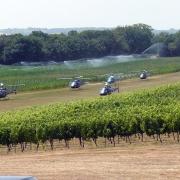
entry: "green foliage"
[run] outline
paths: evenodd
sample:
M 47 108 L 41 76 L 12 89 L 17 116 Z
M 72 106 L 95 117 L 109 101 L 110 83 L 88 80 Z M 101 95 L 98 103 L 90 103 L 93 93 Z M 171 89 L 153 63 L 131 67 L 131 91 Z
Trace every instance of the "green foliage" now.
M 30 62 L 48 61 L 52 61 L 61 62 L 65 60 L 74 60 L 84 58 L 102 57 L 103 56 L 120 54 L 125 53 L 140 53 L 146 49 L 147 47 L 151 45 L 152 33 L 151 27 L 143 24 L 136 24 L 132 26 L 120 27 L 110 30 L 103 30 L 99 31 L 95 30 L 91 30 L 80 32 L 72 31 L 67 34 L 69 35 L 61 34 L 55 34 L 49 35 L 45 33 L 37 31 L 38 32 L 32 32 L 29 36 L 24 36 L 20 34 L 10 35 L 8 36 L 4 35 L 0 36 L 0 64 L 11 64 L 23 61 Z
M 127 137 L 136 134 L 158 135 L 160 137 L 161 134 L 168 133 L 180 133 L 180 84 L 167 86 L 154 89 L 153 90 L 141 91 L 124 95 L 114 95 L 107 97 L 101 97 L 96 99 L 70 103 L 66 104 L 58 104 L 28 108 L 23 110 L 3 113 L 0 114 L 0 144 L 9 146 L 12 144 L 33 143 L 37 144 L 41 142 L 43 143 L 49 140 L 52 146 L 53 139 L 65 140 L 65 142 L 73 138 L 78 138 L 81 140 L 92 139 L 96 144 L 96 139 L 100 137 L 104 137 L 108 139 L 114 138 L 116 135 Z
M 179 56 L 180 54 L 180 31 L 178 31 L 178 32 L 174 34 L 170 34 L 162 32 L 162 33 L 155 35 L 152 41 L 153 41 L 153 43 L 161 42 L 165 44 L 167 46 L 167 50 L 166 55 L 169 56 Z
M 0 66 L 0 82 L 3 82 L 5 84 L 25 84 L 25 86 L 21 87 L 21 91 L 33 90 L 42 89 L 50 89 L 63 87 L 67 87 L 69 82 L 68 80 L 60 80 L 57 78 L 64 77 L 73 77 L 81 75 L 91 79 L 87 81 L 95 82 L 100 81 L 105 81 L 106 77 L 105 74 L 114 73 L 119 73 L 130 74 L 136 71 L 140 72 L 141 70 L 145 69 L 150 72 L 151 75 L 167 73 L 180 71 L 180 58 L 179 57 L 175 58 L 169 58 L 149 59 L 145 59 L 128 62 L 120 63 L 114 63 L 112 58 L 112 64 L 105 65 L 101 67 L 93 67 L 87 64 L 79 63 L 72 64 L 73 68 L 70 68 L 64 64 L 57 65 L 41 66 L 36 67 L 36 66 L 28 66 L 23 67 L 19 66 Z

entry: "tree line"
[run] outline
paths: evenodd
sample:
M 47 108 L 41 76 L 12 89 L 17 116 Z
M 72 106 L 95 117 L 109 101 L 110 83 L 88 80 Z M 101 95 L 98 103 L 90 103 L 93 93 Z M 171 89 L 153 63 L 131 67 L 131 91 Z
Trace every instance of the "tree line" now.
M 162 42 L 166 44 L 168 51 L 167 55 L 176 56 L 180 54 L 180 32 L 173 34 L 162 33 L 157 35 L 154 35 L 151 27 L 147 25 L 143 24 L 136 24 L 131 26 L 119 27 L 109 30 L 87 30 L 80 32 L 75 31 L 71 31 L 67 34 L 47 34 L 40 31 L 35 31 L 30 34 L 31 35 L 25 36 L 21 34 L 7 35 L 0 35 L 0 64 L 10 64 L 17 63 L 23 61 L 29 62 L 50 61 L 54 61 L 59 62 L 67 60 L 72 60 L 88 58 L 95 58 L 109 55 L 130 54 L 137 54 L 143 52 L 147 48 L 154 43 L 158 42 Z

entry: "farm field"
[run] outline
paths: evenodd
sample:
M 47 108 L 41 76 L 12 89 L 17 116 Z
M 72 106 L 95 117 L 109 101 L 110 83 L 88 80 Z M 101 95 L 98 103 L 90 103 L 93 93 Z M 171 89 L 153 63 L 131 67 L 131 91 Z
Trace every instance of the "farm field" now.
M 22 154 L 19 143 L 17 148 L 18 148 L 16 153 L 14 153 L 14 147 L 7 155 L 7 147 L 0 145 L 0 175 L 29 175 L 36 176 L 40 180 L 57 180 L 61 179 L 70 180 L 89 180 L 110 179 L 114 180 L 119 179 L 180 179 L 180 147 L 177 141 L 179 135 L 177 132 L 176 141 L 173 140 L 172 134 L 170 134 L 171 138 L 167 141 L 167 135 L 163 134 L 161 137 L 163 142 L 157 141 L 150 137 L 151 140 L 145 138 L 144 142 L 140 141 L 136 142 L 131 138 L 132 144 L 126 143 L 122 140 L 119 145 L 116 141 L 116 148 L 111 144 L 106 147 L 100 143 L 98 138 L 98 147 L 95 147 L 94 142 L 89 141 L 85 142 L 85 149 L 79 146 L 79 142 L 76 138 L 75 146 L 73 146 L 73 139 L 70 143 L 70 150 L 65 146 L 63 140 L 60 147 L 56 147 L 57 142 L 54 142 L 54 151 L 50 150 L 50 146 L 48 141 L 47 151 L 43 150 L 41 144 L 38 152 L 35 150 L 30 151 L 26 149 Z M 12 95 L 9 100 L 4 100 L 0 101 L 0 111 L 19 109 L 35 105 L 41 105 L 64 102 L 76 101 L 89 98 L 98 97 L 99 90 L 103 85 L 103 83 L 95 82 L 83 86 L 81 90 L 71 90 L 67 88 L 43 90 L 24 92 L 19 92 L 16 96 Z M 132 79 L 124 80 L 120 82 L 120 92 L 126 94 L 126 92 L 133 92 L 140 89 L 149 89 L 163 85 L 172 84 L 172 85 L 180 81 L 180 72 L 166 74 L 154 75 L 146 80 Z M 171 98 L 176 102 L 177 98 L 173 97 Z M 14 114 L 17 119 L 19 114 Z M 178 112 L 177 107 L 174 112 Z M 8 122 L 13 122 L 13 118 Z M 175 107 L 171 101 L 172 107 Z M 5 124 L 2 120 L 2 125 Z M 162 95 L 162 102 L 164 99 Z M 11 123 L 9 127 L 13 126 Z M 16 139 L 16 132 L 14 136 Z M 17 125 L 14 129 L 20 125 Z M 5 133 L 2 130 L 1 133 Z M 161 102 L 160 98 L 158 101 Z M 27 121 L 24 125 L 26 126 Z
M 65 77 L 71 77 L 82 76 L 90 78 L 89 82 L 101 82 L 106 80 L 106 74 L 113 73 L 123 73 L 127 75 L 133 76 L 134 71 L 136 74 L 134 77 L 137 77 L 137 72 L 139 72 L 145 69 L 152 75 L 162 74 L 176 72 L 180 71 L 180 57 L 175 58 L 168 58 L 146 59 L 136 59 L 130 62 L 117 62 L 113 59 L 109 60 L 109 64 L 103 65 L 102 60 L 99 62 L 99 59 L 91 64 L 84 64 L 80 62 L 68 62 L 65 64 L 52 65 L 44 66 L 0 66 L 0 82 L 2 82 L 6 85 L 11 84 L 9 85 L 18 84 L 25 84 L 25 86 L 20 87 L 20 91 L 40 90 L 47 89 L 52 89 L 64 87 L 68 87 L 69 80 L 61 80 L 58 78 Z M 102 63 L 102 65 L 95 67 L 98 63 Z M 117 63 L 110 63 L 114 61 Z
M 114 180 L 180 180 L 180 27 L 179 18 L 180 0 L 169 1 L 157 0 L 138 1 L 98 0 L 82 0 L 28 1 L 14 0 L 1 2 L 0 37 L 0 180 Z
M 98 97 L 100 88 L 105 84 L 102 83 L 94 83 L 87 85 L 83 86 L 80 90 L 72 90 L 68 88 L 64 88 L 51 90 L 32 91 L 32 92 L 17 93 L 17 95 L 10 95 L 8 100 L 1 100 L 0 107 L 0 111 L 4 111 L 31 106 L 35 105 L 48 104 L 59 102 L 67 102 L 77 100 L 75 101 L 89 98 Z M 156 87 L 161 86 L 159 85 L 172 84 L 178 82 L 180 82 L 180 72 L 176 72 L 178 73 L 173 73 L 161 75 L 157 75 L 150 77 L 146 80 L 132 79 L 120 81 L 120 93 L 131 92 L 132 92 L 139 89 L 144 89 Z
M 136 145 L 129 145 L 118 147 L 113 148 L 93 149 L 74 149 L 43 152 L 33 153 L 26 153 L 7 155 L 1 155 L 0 160 L 0 175 L 31 175 L 35 176 L 40 180 L 93 180 L 102 180 L 147 179 L 162 179 L 160 180 L 168 179 L 172 180 L 180 178 L 180 148 L 179 144 L 153 144 L 149 144 L 143 145 L 138 144 Z

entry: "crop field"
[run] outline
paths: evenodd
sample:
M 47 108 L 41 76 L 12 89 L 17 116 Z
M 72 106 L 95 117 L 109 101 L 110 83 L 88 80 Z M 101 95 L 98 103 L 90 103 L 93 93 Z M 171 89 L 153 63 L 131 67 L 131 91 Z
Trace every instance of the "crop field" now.
M 58 78 L 64 77 L 68 77 L 83 76 L 89 78 L 91 82 L 105 81 L 105 74 L 114 73 L 123 73 L 127 75 L 131 75 L 135 72 L 139 72 L 145 69 L 150 72 L 151 75 L 161 74 L 180 71 L 180 58 L 179 57 L 175 58 L 166 58 L 148 59 L 144 59 L 127 62 L 120 63 L 110 64 L 98 67 L 86 66 L 81 65 L 81 63 L 64 64 L 44 66 L 0 66 L 0 82 L 4 82 L 6 84 L 25 84 L 25 86 L 19 88 L 22 91 L 36 90 L 47 89 L 53 89 L 62 87 L 66 87 L 68 84 L 68 80 L 59 80 Z
M 9 96 L 9 99 L 0 101 L 0 140 L 0 175 L 31 175 L 35 176 L 40 180 L 50 180 L 69 179 L 73 180 L 110 179 L 180 179 L 180 148 L 179 144 L 180 124 L 180 58 L 161 58 L 157 59 L 142 60 L 117 64 L 103 67 L 91 68 L 86 69 L 81 67 L 70 69 L 62 65 L 54 66 L 33 67 L 27 69 L 20 67 L 5 67 L 8 69 L 0 71 L 1 76 L 0 80 L 3 80 L 9 84 L 18 83 L 24 83 L 27 85 L 21 90 L 29 92 L 21 92 L 16 95 Z M 97 81 L 103 81 L 104 77 L 99 76 L 110 72 L 117 73 L 130 73 L 134 71 L 138 71 L 141 69 L 146 69 L 151 72 L 151 76 L 146 80 L 140 80 L 136 78 L 128 79 L 120 81 L 120 93 L 105 97 L 98 97 L 99 90 L 104 84 Z M 82 87 L 80 90 L 71 90 L 67 88 L 61 88 L 68 84 L 66 81 L 62 82 L 56 79 L 60 76 L 73 76 L 74 74 L 93 78 L 91 83 Z M 15 80 L 19 77 L 18 82 Z
M 24 108 L 27 107 L 38 105 L 42 105 L 55 103 L 64 102 L 62 103 L 73 101 L 77 101 L 85 99 L 99 97 L 99 93 L 100 89 L 104 86 L 104 83 L 91 83 L 84 86 L 77 90 L 73 90 L 69 88 L 52 89 L 48 90 L 41 90 L 29 92 L 19 92 L 15 95 L 10 95 L 8 99 L 2 100 L 0 100 L 0 111 L 5 111 Z M 180 72 L 176 72 L 176 73 L 165 74 L 161 75 L 157 75 L 150 77 L 146 80 L 134 79 L 129 79 L 120 81 L 119 85 L 120 87 L 120 94 L 128 92 L 133 92 L 140 89 L 147 89 L 157 87 L 163 85 L 169 84 L 173 84 L 177 82 L 180 82 Z

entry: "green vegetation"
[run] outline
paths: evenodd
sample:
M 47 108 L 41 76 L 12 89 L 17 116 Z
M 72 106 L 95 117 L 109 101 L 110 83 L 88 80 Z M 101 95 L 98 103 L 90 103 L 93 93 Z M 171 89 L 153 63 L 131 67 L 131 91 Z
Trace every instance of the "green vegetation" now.
M 106 66 L 98 67 L 94 67 L 75 63 L 72 69 L 67 66 L 63 64 L 59 65 L 54 65 L 33 67 L 29 66 L 30 67 L 18 66 L 0 66 L 0 82 L 4 82 L 6 84 L 25 84 L 25 86 L 20 89 L 24 91 L 31 90 L 57 88 L 64 87 L 68 85 L 68 80 L 58 80 L 58 78 L 63 77 L 72 77 L 81 75 L 92 79 L 89 81 L 105 81 L 105 76 L 100 76 L 109 73 L 121 73 L 130 74 L 135 71 L 141 71 L 145 69 L 149 71 L 151 75 L 156 74 L 160 74 L 180 71 L 180 58 L 179 57 L 175 58 L 169 58 L 149 59 L 139 60 L 128 62 L 112 64 Z
M 136 24 L 131 26 L 119 27 L 109 30 L 87 30 L 80 32 L 75 31 L 71 31 L 67 34 L 47 34 L 40 31 L 35 31 L 26 37 L 21 34 L 7 35 L 0 35 L 0 64 L 4 64 L 8 65 L 21 62 L 43 62 L 52 61 L 61 62 L 71 60 L 75 60 L 89 58 L 95 58 L 102 57 L 110 55 L 129 54 L 138 54 L 142 53 L 149 47 L 154 44 L 157 44 L 148 52 L 154 54 L 158 54 L 161 56 L 180 56 L 180 31 L 174 34 L 169 34 L 164 32 L 157 34 L 153 34 L 153 30 L 150 26 L 143 24 Z M 162 45 L 160 48 L 160 44 Z
M 154 36 L 152 42 L 155 43 L 160 43 L 158 42 L 164 43 L 166 52 L 165 54 L 168 56 L 179 56 L 180 54 L 180 31 L 178 31 L 178 32 L 174 34 L 170 34 L 165 32 L 163 32 Z
M 174 34 L 162 33 L 154 35 L 150 26 L 143 24 L 136 24 L 132 26 L 118 27 L 111 30 L 88 30 L 80 32 L 74 31 L 70 31 L 67 35 L 63 34 L 53 34 L 49 35 L 45 33 L 38 31 L 32 32 L 29 36 L 24 36 L 20 34 L 10 35 L 0 35 L 0 64 L 10 64 L 17 63 L 23 61 L 30 62 L 45 61 L 54 61 L 61 62 L 65 60 L 75 60 L 85 58 L 92 58 L 101 57 L 109 55 L 126 54 L 136 54 L 141 53 L 150 46 L 155 43 L 164 43 L 163 49 L 166 51 L 161 55 L 166 56 L 180 56 L 180 31 Z M 158 47 L 156 47 L 155 50 L 156 51 Z
M 36 144 L 38 149 L 40 143 L 49 142 L 53 150 L 53 143 L 54 139 L 63 140 L 68 148 L 68 141 L 73 138 L 78 138 L 81 146 L 84 146 L 85 139 L 86 140 L 92 139 L 96 145 L 96 140 L 100 137 L 102 137 L 113 142 L 115 147 L 114 137 L 117 136 L 125 137 L 130 140 L 131 135 L 137 135 L 141 137 L 143 142 L 143 135 L 152 136 L 156 135 L 158 140 L 162 141 L 161 135 L 166 133 L 168 134 L 173 133 L 177 133 L 177 139 L 179 142 L 180 124 L 180 84 L 175 84 L 177 85 L 165 86 L 151 90 L 143 91 L 121 95 L 114 95 L 106 97 L 100 97 L 96 99 L 70 103 L 68 104 L 57 104 L 45 106 L 34 107 L 18 111 L 2 113 L 0 115 L 0 144 L 7 146 L 9 150 L 15 145 L 20 144 L 23 152 L 26 143 Z
M 33 32 L 29 36 L 24 36 L 20 34 L 11 35 L 7 36 L 5 35 L 0 36 L 0 64 L 11 64 L 23 61 L 30 62 L 45 61 L 54 61 L 61 62 L 65 60 L 73 60 L 85 58 L 92 58 L 101 57 L 109 55 L 140 53 L 142 52 L 151 45 L 151 41 L 153 36 L 151 27 L 147 25 L 143 24 L 136 24 L 132 26 L 120 27 L 110 30 L 104 30 L 100 31 L 96 30 L 89 30 L 81 32 L 71 31 L 67 35 L 63 34 L 53 34 L 49 35 L 45 33 L 37 31 Z

